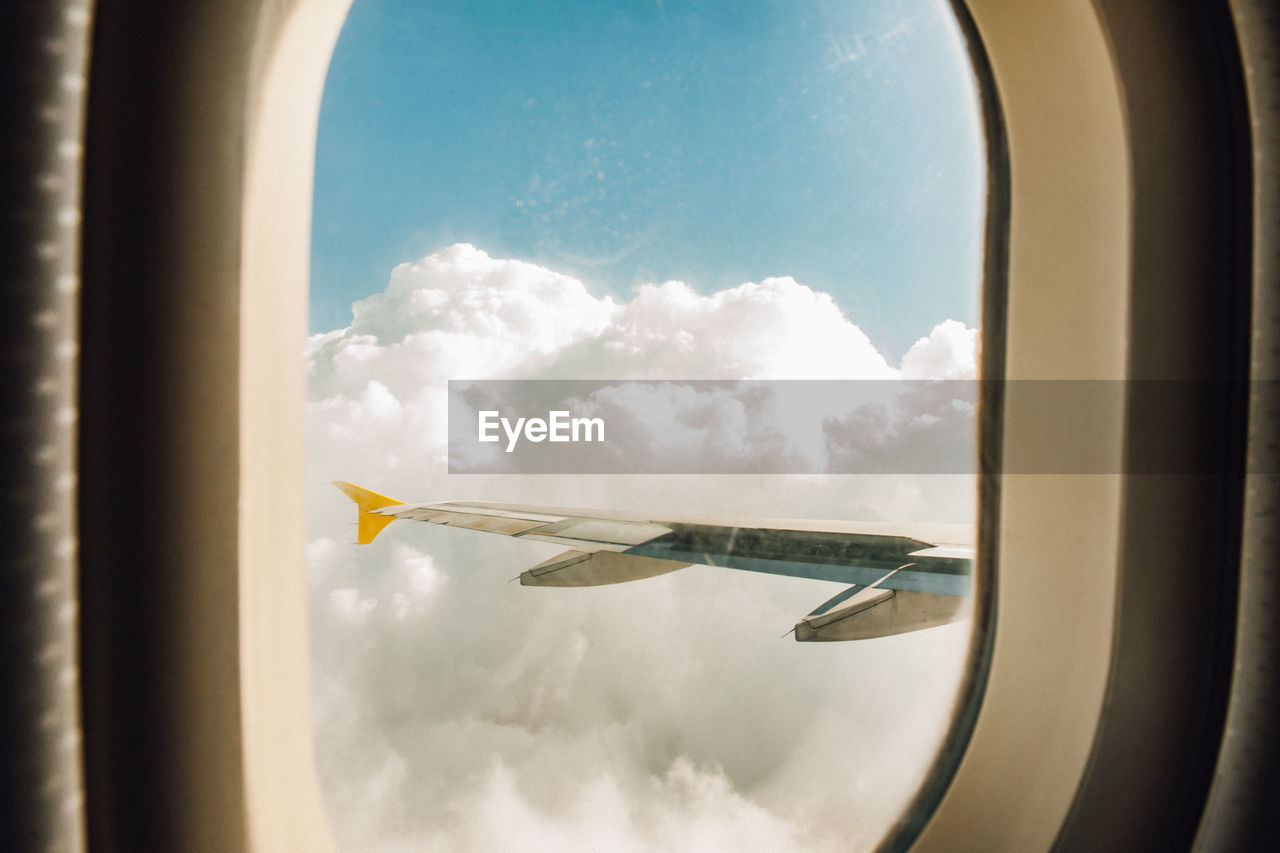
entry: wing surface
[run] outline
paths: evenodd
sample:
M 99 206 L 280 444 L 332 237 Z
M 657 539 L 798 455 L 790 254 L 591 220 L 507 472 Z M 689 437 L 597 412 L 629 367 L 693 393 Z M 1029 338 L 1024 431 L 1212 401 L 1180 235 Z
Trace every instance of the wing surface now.
M 359 544 L 368 544 L 392 520 L 405 519 L 561 545 L 568 549 L 520 574 L 522 586 L 595 586 L 651 577 L 695 564 L 846 583 L 849 587 L 811 612 L 794 626 L 797 641 L 856 639 L 894 634 L 950 622 L 963 617 L 963 597 L 969 590 L 972 547 L 949 545 L 891 533 L 724 524 L 639 516 L 628 513 L 467 501 L 409 505 L 343 481 L 336 483 L 359 507 Z

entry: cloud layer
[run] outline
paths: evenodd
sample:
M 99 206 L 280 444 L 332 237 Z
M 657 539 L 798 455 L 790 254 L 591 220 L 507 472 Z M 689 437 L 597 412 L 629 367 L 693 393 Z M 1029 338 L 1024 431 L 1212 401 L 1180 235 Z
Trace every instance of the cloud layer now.
M 497 259 L 463 243 L 395 269 L 386 291 L 355 303 L 352 325 L 308 340 L 308 551 L 318 762 L 338 840 L 352 850 L 608 849 L 846 849 L 872 846 L 905 805 L 929 760 L 946 722 L 968 631 L 964 624 L 859 644 L 801 645 L 777 636 L 837 589 L 823 583 L 696 567 L 634 584 L 578 590 L 531 590 L 504 581 L 560 549 L 469 532 L 400 523 L 364 549 L 350 544 L 354 509 L 327 481 L 346 478 L 410 501 L 467 498 L 709 515 L 971 521 L 974 483 L 970 477 L 447 476 L 445 466 L 446 380 L 463 378 L 973 378 L 977 333 L 956 322 L 941 322 L 892 367 L 829 297 L 783 276 L 703 295 L 680 281 L 640 287 L 626 302 L 594 294 L 578 280 L 523 261 Z M 709 420 L 682 420 L 670 429 L 724 429 L 730 413 L 722 404 Z M 951 410 L 961 426 L 973 415 Z

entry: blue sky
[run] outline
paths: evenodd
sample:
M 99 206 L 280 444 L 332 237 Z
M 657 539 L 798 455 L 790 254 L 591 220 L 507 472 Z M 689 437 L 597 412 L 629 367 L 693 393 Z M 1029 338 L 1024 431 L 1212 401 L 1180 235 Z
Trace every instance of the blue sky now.
M 312 261 L 312 332 L 347 326 L 352 301 L 384 289 L 392 268 L 459 241 L 473 243 L 496 257 L 518 257 L 579 277 L 597 292 L 626 296 L 635 284 L 676 278 L 704 292 L 780 274 L 833 294 L 846 312 L 892 360 L 944 318 L 977 325 L 982 200 L 985 180 L 976 98 L 962 47 L 946 2 L 817 2 L 813 0 L 438 0 L 356 0 L 337 46 L 325 91 L 318 138 Z

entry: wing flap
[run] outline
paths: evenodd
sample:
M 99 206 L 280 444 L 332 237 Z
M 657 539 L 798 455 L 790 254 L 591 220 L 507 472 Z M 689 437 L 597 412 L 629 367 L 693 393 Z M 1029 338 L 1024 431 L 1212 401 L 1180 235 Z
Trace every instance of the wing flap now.
M 520 575 L 520 584 L 530 586 L 578 587 L 612 584 L 652 577 L 687 567 L 690 563 L 633 555 L 605 550 L 590 552 L 570 550 L 541 563 Z
M 858 589 L 853 587 L 854 594 L 843 599 L 843 606 L 836 608 L 823 607 L 808 616 L 802 621 L 811 628 L 816 630 L 839 621 L 881 603 L 894 595 L 896 590 L 887 588 L 865 587 Z M 846 595 L 842 592 L 841 597 Z
M 869 587 L 854 595 L 845 606 L 821 615 L 806 617 L 795 625 L 795 640 L 802 642 L 842 641 L 887 636 L 946 624 L 964 618 L 966 599 L 960 596 L 904 590 L 885 589 Z

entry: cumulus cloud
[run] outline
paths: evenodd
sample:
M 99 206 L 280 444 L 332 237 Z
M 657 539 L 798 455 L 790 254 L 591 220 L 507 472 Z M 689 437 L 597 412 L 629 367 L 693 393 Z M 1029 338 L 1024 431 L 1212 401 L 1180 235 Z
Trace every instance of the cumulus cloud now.
M 704 515 L 971 521 L 974 502 L 971 477 L 731 476 L 449 476 L 445 464 L 446 380 L 465 378 L 741 379 L 746 378 L 973 378 L 976 334 L 959 323 L 941 322 L 892 367 L 829 296 L 783 276 L 703 295 L 680 281 L 641 286 L 625 302 L 596 294 L 578 280 L 524 261 L 497 259 L 470 245 L 456 245 L 394 270 L 387 290 L 356 303 L 352 325 L 308 340 L 308 552 L 317 753 L 326 800 L 339 842 L 353 850 L 579 849 L 846 849 L 872 846 L 904 807 L 928 763 L 947 719 L 967 635 L 964 624 L 870 642 L 808 645 L 777 639 L 795 621 L 840 589 L 828 583 L 696 567 L 637 583 L 588 589 L 534 590 L 506 581 L 561 548 L 465 531 L 399 523 L 366 548 L 354 547 L 354 509 L 327 481 L 346 478 L 407 500 L 478 499 Z M 826 454 L 853 446 L 845 411 L 807 442 L 783 449 L 745 432 L 742 398 L 681 397 L 660 432 L 673 447 L 697 447 L 707 434 L 736 452 Z M 937 396 L 901 405 L 881 429 L 906 435 L 972 417 Z M 645 399 L 605 399 L 622 410 L 644 411 Z
M 864 333 L 844 316 L 830 295 L 812 290 L 789 277 L 775 277 L 702 296 L 682 281 L 669 281 L 659 285 L 641 285 L 603 333 L 564 352 L 551 376 L 580 376 L 584 373 L 612 378 L 776 378 L 890 378 L 895 374 Z
M 929 335 L 916 341 L 902 359 L 901 374 L 904 379 L 929 380 L 971 380 L 977 377 L 978 334 L 976 329 L 970 328 L 955 320 L 945 320 L 933 328 Z
M 448 408 L 444 385 L 448 379 L 596 378 L 619 379 L 972 379 L 975 375 L 976 331 L 948 319 L 914 344 L 898 369 L 892 367 L 830 297 L 783 276 L 703 295 L 681 282 L 640 286 L 630 301 L 620 304 L 608 296 L 593 296 L 580 281 L 527 262 L 495 259 L 471 245 L 459 244 L 394 270 L 387 291 L 357 302 L 352 326 L 310 338 L 307 349 L 311 401 L 310 449 L 317 458 L 341 458 L 349 446 L 360 446 L 376 481 L 399 482 L 398 471 L 416 471 L 436 482 L 446 453 Z M 778 427 L 770 434 L 747 435 L 725 401 L 710 418 L 705 397 L 667 388 L 662 406 L 615 395 L 605 402 L 619 414 L 622 426 L 649 428 L 649 444 L 664 452 L 673 448 L 796 455 L 802 470 L 823 470 L 824 436 L 810 422 L 808 431 L 794 427 L 786 404 L 773 406 L 767 420 Z M 864 449 L 895 438 L 888 434 L 864 445 Z M 937 406 L 936 394 L 916 399 Z M 926 411 L 904 410 L 907 420 Z M 794 446 L 777 445 L 782 435 Z M 832 418 L 851 414 L 832 409 Z

